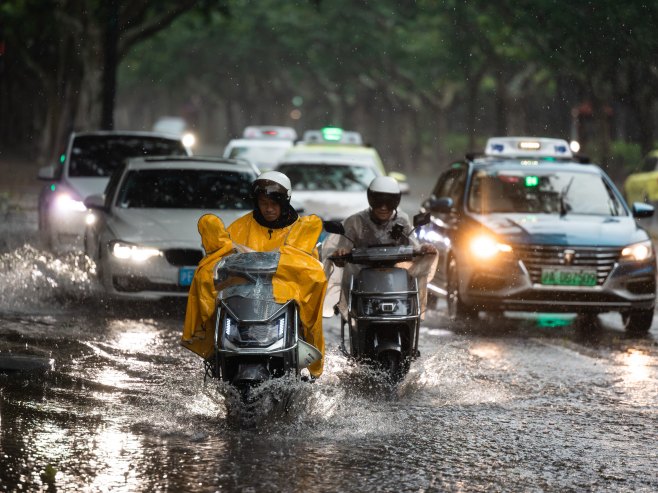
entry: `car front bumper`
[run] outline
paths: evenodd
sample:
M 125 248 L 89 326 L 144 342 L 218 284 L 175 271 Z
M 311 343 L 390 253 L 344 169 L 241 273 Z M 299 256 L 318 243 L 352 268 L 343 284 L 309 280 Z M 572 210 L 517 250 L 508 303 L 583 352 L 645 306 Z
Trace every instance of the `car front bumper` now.
M 116 298 L 138 300 L 157 300 L 165 298 L 184 298 L 188 296 L 193 273 L 204 253 L 193 249 L 174 249 L 164 251 L 161 256 L 154 257 L 138 263 L 113 257 L 111 253 L 106 256 L 101 268 L 101 281 L 106 292 Z M 169 253 L 175 250 L 179 252 L 187 252 L 175 258 Z
M 656 296 L 656 275 L 655 258 L 645 262 L 615 262 L 605 277 L 595 286 L 565 286 L 545 285 L 537 281 L 537 276 L 533 276 L 523 262 L 518 260 L 493 268 L 480 265 L 461 272 L 460 296 L 464 303 L 484 311 L 532 311 L 555 312 L 588 312 L 627 311 L 633 309 L 650 309 L 655 306 Z

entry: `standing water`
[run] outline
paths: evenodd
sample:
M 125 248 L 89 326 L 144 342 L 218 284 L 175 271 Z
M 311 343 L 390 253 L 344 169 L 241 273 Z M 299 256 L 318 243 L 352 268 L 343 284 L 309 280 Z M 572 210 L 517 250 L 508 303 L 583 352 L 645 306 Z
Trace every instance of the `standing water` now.
M 431 313 L 421 330 L 420 358 L 413 363 L 409 374 L 397 387 L 391 387 L 380 374 L 349 362 L 338 350 L 338 323 L 326 318 L 327 359 L 323 376 L 315 384 L 283 380 L 260 390 L 260 406 L 244 408 L 229 387 L 205 379 L 201 359 L 179 346 L 185 303 L 128 304 L 104 299 L 93 281 L 93 266 L 82 256 L 55 257 L 27 244 L 0 255 L 0 355 L 23 356 L 53 363 L 33 370 L 0 372 L 0 491 L 384 491 L 495 491 L 538 490 L 656 491 L 658 480 L 655 474 L 658 406 L 657 348 L 652 338 L 641 341 L 625 340 L 613 324 L 602 329 L 597 340 L 582 341 L 569 321 L 552 325 L 523 320 L 488 319 L 459 331 L 451 331 L 439 313 Z

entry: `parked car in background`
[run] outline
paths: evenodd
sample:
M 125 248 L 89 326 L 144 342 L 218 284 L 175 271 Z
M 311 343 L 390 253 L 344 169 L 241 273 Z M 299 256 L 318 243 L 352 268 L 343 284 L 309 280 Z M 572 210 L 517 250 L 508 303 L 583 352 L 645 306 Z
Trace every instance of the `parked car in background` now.
M 233 139 L 229 142 L 224 151 L 223 157 L 228 158 L 240 158 L 248 160 L 255 164 L 259 169 L 264 170 L 272 169 L 281 158 L 294 144 L 294 142 L 297 138 L 297 133 L 293 128 L 281 126 L 249 126 L 244 129 L 242 138 L 238 139 Z
M 436 245 L 439 252 L 439 266 L 429 288 L 437 295 L 446 297 L 450 319 L 457 320 L 475 317 L 479 311 L 500 312 L 504 311 L 565 312 L 576 313 L 590 322 L 600 312 L 620 312 L 626 331 L 633 334 L 646 334 L 651 327 L 656 302 L 656 259 L 653 245 L 646 231 L 636 224 L 636 218 L 652 216 L 653 206 L 637 202 L 629 207 L 606 173 L 595 164 L 583 164 L 573 157 L 566 141 L 546 138 L 502 137 L 489 139 L 483 156 L 468 155 L 464 160 L 452 163 L 440 175 L 429 199 L 424 204 L 422 210 L 431 212 L 433 221 L 418 232 L 419 239 Z
M 85 202 L 91 211 L 92 219 L 87 224 L 84 241 L 86 254 L 95 261 L 100 283 L 108 294 L 117 298 L 154 300 L 166 297 L 186 297 L 196 266 L 204 255 L 197 224 L 202 214 L 213 213 L 220 217 L 227 226 L 239 217 L 253 209 L 251 185 L 257 174 L 249 163 L 219 158 L 181 157 L 145 157 L 131 159 L 116 171 L 103 194 L 91 195 Z
M 175 136 L 181 139 L 184 145 L 191 149 L 198 145 L 198 139 L 196 134 L 183 117 L 165 116 L 158 119 L 153 126 L 152 130 L 155 132 L 163 133 Z
M 128 158 L 139 156 L 170 155 L 187 156 L 191 154 L 190 150 L 184 146 L 180 138 L 152 132 L 120 131 L 96 131 L 92 132 L 75 132 L 71 134 L 65 150 L 61 155 L 58 163 L 39 169 L 38 178 L 46 182 L 40 193 L 38 201 L 38 224 L 41 240 L 46 247 L 56 250 L 83 249 L 82 241 L 87 215 L 87 210 L 83 202 L 89 195 L 100 193 L 105 189 L 112 173 Z

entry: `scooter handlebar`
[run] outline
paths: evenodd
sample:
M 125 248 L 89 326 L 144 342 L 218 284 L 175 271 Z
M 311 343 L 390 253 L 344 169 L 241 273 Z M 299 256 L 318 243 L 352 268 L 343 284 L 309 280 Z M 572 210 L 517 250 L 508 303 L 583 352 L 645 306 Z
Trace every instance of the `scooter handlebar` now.
M 338 260 L 339 261 L 349 261 L 352 257 L 352 253 L 347 253 L 349 254 L 341 255 L 331 255 L 327 257 L 329 260 L 334 261 Z

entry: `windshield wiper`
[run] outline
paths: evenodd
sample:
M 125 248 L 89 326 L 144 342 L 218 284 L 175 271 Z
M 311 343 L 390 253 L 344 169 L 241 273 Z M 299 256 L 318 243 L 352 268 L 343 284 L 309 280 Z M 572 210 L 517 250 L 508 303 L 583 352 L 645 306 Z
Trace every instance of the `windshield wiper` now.
M 560 217 L 564 217 L 567 213 L 567 212 L 571 210 L 571 207 L 566 200 L 566 197 L 573 182 L 575 177 L 572 176 L 571 180 L 569 182 L 561 191 L 559 197 L 560 213 Z

